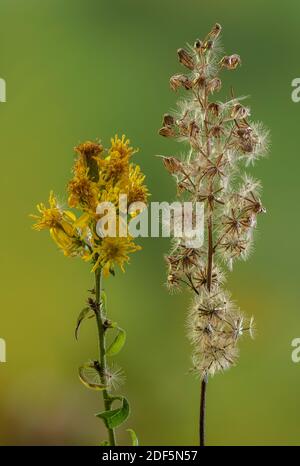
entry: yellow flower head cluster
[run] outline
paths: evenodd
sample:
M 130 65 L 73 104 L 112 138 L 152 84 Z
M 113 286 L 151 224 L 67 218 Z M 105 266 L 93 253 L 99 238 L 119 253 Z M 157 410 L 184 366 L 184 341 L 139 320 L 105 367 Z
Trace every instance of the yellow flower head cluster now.
M 99 267 L 103 269 L 104 276 L 114 272 L 116 264 L 124 271 L 124 264 L 129 261 L 129 254 L 140 249 L 129 236 L 125 237 L 99 237 L 96 232 L 96 224 L 99 218 L 96 212 L 97 205 L 101 202 L 111 202 L 118 208 L 119 195 L 127 195 L 128 205 L 138 201 L 146 203 L 149 194 L 144 182 L 145 177 L 138 166 L 131 162 L 132 155 L 136 152 L 130 145 L 130 141 L 123 135 L 121 139 L 117 136 L 111 139 L 111 146 L 106 151 L 99 142 L 87 141 L 74 148 L 77 155 L 73 168 L 73 176 L 67 186 L 69 207 L 75 209 L 79 212 L 78 216 L 58 205 L 56 198 L 51 191 L 48 208 L 43 204 L 38 204 L 37 208 L 40 215 L 31 215 L 36 221 L 33 228 L 37 230 L 48 229 L 52 238 L 66 256 L 78 256 L 85 260 L 91 260 L 94 271 Z

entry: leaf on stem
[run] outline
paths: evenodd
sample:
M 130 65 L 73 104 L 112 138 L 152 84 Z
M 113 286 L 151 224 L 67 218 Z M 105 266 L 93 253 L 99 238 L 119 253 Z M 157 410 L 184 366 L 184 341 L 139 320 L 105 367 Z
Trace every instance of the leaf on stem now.
M 89 319 L 95 316 L 94 315 L 94 314 L 90 307 L 85 307 L 80 313 L 77 319 L 77 322 L 75 332 L 75 337 L 77 341 L 78 339 L 78 334 L 79 328 L 84 319 L 89 318 Z
M 122 402 L 121 407 L 113 410 L 111 410 L 102 412 L 95 415 L 96 417 L 101 418 L 104 422 L 105 426 L 110 429 L 113 429 L 125 422 L 128 417 L 130 413 L 130 407 L 128 402 L 126 398 L 121 396 L 117 396 L 119 397 L 113 397 L 113 400 L 118 400 Z
M 116 328 L 118 332 L 116 336 L 112 342 L 109 346 L 106 351 L 106 355 L 109 356 L 113 356 L 120 352 L 120 351 L 124 345 L 126 340 L 126 334 L 125 330 L 119 327 Z
M 129 432 L 131 438 L 132 444 L 132 446 L 139 446 L 139 443 L 138 438 L 134 430 L 132 429 L 126 429 L 127 432 Z
M 103 289 L 101 292 L 101 305 L 103 308 L 105 315 L 107 312 L 107 296 L 105 291 Z

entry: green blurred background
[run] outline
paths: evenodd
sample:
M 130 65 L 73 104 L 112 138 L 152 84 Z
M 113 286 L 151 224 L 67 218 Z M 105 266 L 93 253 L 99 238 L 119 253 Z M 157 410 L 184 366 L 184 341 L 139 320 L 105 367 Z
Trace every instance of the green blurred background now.
M 77 366 L 96 355 L 96 336 L 93 320 L 83 326 L 79 342 L 74 341 L 74 324 L 92 283 L 89 267 L 79 260 L 63 258 L 47 235 L 33 232 L 28 215 L 39 201 L 46 200 L 50 189 L 63 195 L 73 158 L 72 147 L 84 139 L 100 137 L 107 145 L 112 134 L 125 132 L 140 150 L 136 158 L 145 172 L 153 200 L 173 200 L 176 188 L 154 154 L 171 154 L 184 148 L 157 135 L 163 113 L 175 106 L 176 95 L 169 90 L 168 77 L 180 70 L 175 49 L 204 35 L 217 20 L 223 25 L 223 43 L 227 53 L 240 53 L 244 64 L 236 73 L 226 74 L 223 95 L 228 95 L 231 83 L 237 94 L 250 94 L 253 117 L 265 122 L 272 132 L 271 157 L 260 162 L 252 171 L 264 184 L 264 201 L 269 214 L 260 218 L 255 251 L 248 262 L 237 264 L 228 284 L 240 306 L 248 315 L 255 314 L 258 331 L 255 341 L 243 339 L 239 366 L 209 382 L 207 438 L 210 445 L 300 445 L 300 403 L 299 390 L 300 366 L 291 362 L 291 339 L 300 336 L 299 301 L 299 177 L 300 163 L 298 146 L 300 106 L 291 101 L 291 80 L 300 76 L 299 44 L 300 5 L 298 0 L 275 2 L 270 0 L 245 2 L 231 0 L 214 2 L 161 0 L 142 1 L 134 0 L 0 0 L 0 76 L 7 81 L 7 103 L 0 104 L 1 185 L 1 305 L 0 336 L 7 341 L 7 363 L 0 365 L 0 444 L 97 444 L 106 436 L 101 422 L 92 415 L 102 408 L 100 395 L 84 388 L 77 378 Z M 199 382 L 189 374 L 190 350 L 184 327 L 189 295 L 168 295 L 164 287 L 165 269 L 163 258 L 169 247 L 168 239 L 143 239 L 143 252 L 134 255 L 126 273 L 105 281 L 110 313 L 128 332 L 127 346 L 118 357 L 118 364 L 126 370 L 127 381 L 123 389 L 132 403 L 132 416 L 125 426 L 135 428 L 143 445 L 196 445 L 199 392 Z M 128 444 L 128 435 L 122 427 L 119 432 L 119 443 Z

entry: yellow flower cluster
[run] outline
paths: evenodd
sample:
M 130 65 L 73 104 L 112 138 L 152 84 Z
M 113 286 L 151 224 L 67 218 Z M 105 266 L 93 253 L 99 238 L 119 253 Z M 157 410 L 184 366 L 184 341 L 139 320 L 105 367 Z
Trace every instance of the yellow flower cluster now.
M 66 256 L 78 256 L 87 261 L 92 261 L 94 271 L 100 266 L 103 270 L 104 277 L 114 272 L 116 264 L 124 271 L 124 264 L 129 261 L 129 254 L 140 249 L 134 242 L 132 237 L 108 237 L 100 238 L 96 232 L 96 226 L 99 216 L 96 212 L 97 205 L 104 201 L 113 203 L 118 209 L 119 195 L 127 194 L 128 204 L 139 201 L 146 203 L 149 195 L 147 188 L 144 183 L 145 177 L 138 166 L 131 162 L 131 157 L 136 151 L 130 145 L 130 141 L 123 135 L 121 139 L 117 135 L 111 141 L 111 147 L 106 151 L 100 143 L 88 141 L 74 148 L 77 155 L 73 169 L 73 176 L 68 185 L 68 203 L 70 208 L 74 208 L 80 212 L 79 217 L 69 210 L 65 210 L 58 203 L 52 191 L 49 198 L 49 207 L 38 203 L 37 208 L 40 215 L 31 215 L 36 221 L 33 228 L 37 230 L 48 229 L 52 238 Z

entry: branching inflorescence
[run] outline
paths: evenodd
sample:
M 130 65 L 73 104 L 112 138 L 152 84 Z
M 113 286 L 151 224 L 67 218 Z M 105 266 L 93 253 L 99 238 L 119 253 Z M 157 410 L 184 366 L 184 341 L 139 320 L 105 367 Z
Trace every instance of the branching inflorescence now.
M 51 237 L 65 256 L 78 257 L 91 263 L 95 278 L 95 284 L 84 308 L 79 314 L 75 332 L 76 339 L 80 325 L 85 319 L 94 317 L 97 324 L 99 351 L 99 358 L 84 364 L 79 368 L 79 377 L 83 384 L 90 389 L 102 391 L 105 410 L 97 415 L 105 424 L 108 434 L 108 440 L 103 443 L 109 445 L 116 445 L 115 429 L 129 416 L 129 403 L 124 396 L 112 394 L 123 379 L 122 371 L 110 364 L 109 360 L 118 353 L 124 344 L 126 336 L 125 331 L 108 318 L 106 296 L 102 286 L 102 278 L 115 274 L 116 265 L 124 271 L 124 266 L 129 260 L 129 254 L 140 249 L 131 236 L 98 236 L 97 224 L 104 214 L 97 214 L 97 206 L 104 201 L 115 207 L 118 219 L 116 223 L 120 225 L 121 214 L 118 209 L 120 195 L 126 195 L 129 203 L 140 202 L 146 203 L 149 194 L 144 182 L 145 177 L 138 166 L 132 162 L 132 155 L 136 152 L 124 135 L 120 140 L 117 136 L 112 139 L 110 148 L 106 151 L 99 142 L 88 141 L 75 147 L 77 157 L 74 164 L 72 178 L 67 186 L 69 207 L 75 209 L 75 212 L 61 206 L 51 191 L 49 199 L 49 206 L 38 204 L 39 215 L 31 215 L 36 221 L 33 228 L 37 230 L 49 230 Z M 108 333 L 115 333 L 108 346 L 106 337 Z M 129 429 L 134 444 L 137 444 L 137 439 L 133 430 Z M 116 401 L 122 405 L 118 408 L 111 408 Z M 80 214 L 75 216 L 76 211 Z
M 268 133 L 261 124 L 250 122 L 250 109 L 242 103 L 245 98 L 235 98 L 232 91 L 229 99 L 222 103 L 213 96 L 223 87 L 219 74 L 224 70 L 234 70 L 242 63 L 238 54 L 223 56 L 220 41 L 221 26 L 217 23 L 203 41 L 197 39 L 194 46 L 177 50 L 179 62 L 188 70 L 188 74 L 176 74 L 169 79 L 172 90 L 185 89 L 188 97 L 178 102 L 178 110 L 175 115 L 165 114 L 163 120 L 163 125 L 159 132 L 161 136 L 175 138 L 188 143 L 188 151 L 182 159 L 172 156 L 163 158 L 165 168 L 175 177 L 178 195 L 181 199 L 204 203 L 205 237 L 204 245 L 197 249 L 189 248 L 177 239 L 167 259 L 168 269 L 168 285 L 170 289 L 178 289 L 183 282 L 192 290 L 194 297 L 188 316 L 188 334 L 193 350 L 193 371 L 200 375 L 202 388 L 200 408 L 200 445 L 204 444 L 205 393 L 208 377 L 228 368 L 236 362 L 238 354 L 237 343 L 242 334 L 253 330 L 253 319 L 246 319 L 223 287 L 225 279 L 222 265 L 226 264 L 231 271 L 235 259 L 247 259 L 251 248 L 257 215 L 265 211 L 260 199 L 260 182 L 245 173 L 245 168 L 267 153 Z

